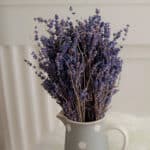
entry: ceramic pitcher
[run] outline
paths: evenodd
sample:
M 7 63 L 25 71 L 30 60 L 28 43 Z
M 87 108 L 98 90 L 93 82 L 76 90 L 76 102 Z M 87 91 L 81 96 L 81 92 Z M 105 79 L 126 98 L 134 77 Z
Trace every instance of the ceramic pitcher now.
M 109 146 L 107 137 L 106 132 L 109 130 L 116 130 L 120 132 L 122 134 L 123 138 L 123 145 L 121 150 L 127 150 L 128 140 L 128 136 L 126 131 L 121 127 L 114 124 L 106 124 L 105 120 L 103 119 L 97 121 L 87 122 L 79 122 L 73 121 L 64 116 L 62 110 L 57 116 L 63 123 L 64 124 L 66 128 L 65 139 L 65 146 L 64 150 L 109 150 Z

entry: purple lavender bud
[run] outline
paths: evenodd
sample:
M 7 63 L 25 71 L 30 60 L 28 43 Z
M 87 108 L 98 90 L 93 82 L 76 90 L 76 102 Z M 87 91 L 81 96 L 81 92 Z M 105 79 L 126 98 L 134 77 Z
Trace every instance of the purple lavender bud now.
M 128 30 L 127 27 L 126 29 L 125 27 L 124 30 L 127 34 Z
M 56 13 L 55 15 L 55 19 L 58 20 L 59 18 L 59 17 Z
M 70 20 L 70 17 L 67 17 L 68 20 Z
M 104 26 L 104 22 L 101 22 L 100 27 L 103 27 Z
M 30 54 L 32 55 L 34 59 L 37 59 L 37 56 L 35 52 L 34 51 Z
M 39 40 L 38 35 L 36 33 L 34 40 L 37 41 Z
M 73 11 L 73 9 L 71 5 L 69 8 L 70 11 Z
M 40 24 L 41 23 L 44 21 L 42 17 L 38 17 L 37 20 Z
M 98 15 L 100 12 L 100 10 L 96 8 L 95 13 Z
M 85 88 L 82 92 L 81 90 L 80 97 L 81 101 L 85 101 L 87 97 L 88 93 L 87 92 L 87 88 Z

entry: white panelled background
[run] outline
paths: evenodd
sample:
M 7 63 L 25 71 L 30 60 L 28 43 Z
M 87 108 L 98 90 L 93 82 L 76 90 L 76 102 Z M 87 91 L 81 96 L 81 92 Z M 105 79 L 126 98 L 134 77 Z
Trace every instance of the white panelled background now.
M 95 8 L 101 8 L 102 15 L 104 20 L 110 21 L 114 30 L 118 29 L 127 23 L 131 25 L 130 32 L 124 48 L 121 54 L 124 60 L 123 71 L 121 75 L 120 87 L 120 91 L 117 95 L 113 97 L 112 107 L 110 111 L 118 111 L 124 113 L 129 113 L 138 116 L 150 117 L 150 50 L 150 21 L 149 17 L 150 13 L 150 0 L 80 0 L 25 0 L 0 0 L 0 150 L 36 150 L 43 144 L 43 150 L 52 149 L 44 143 L 48 143 L 52 146 L 54 140 L 61 144 L 62 144 L 63 134 L 64 128 L 61 128 L 62 124 L 55 118 L 60 109 L 41 87 L 40 82 L 34 73 L 32 69 L 25 65 L 24 58 L 31 59 L 30 53 L 34 49 L 33 42 L 33 31 L 34 27 L 33 18 L 39 16 L 48 17 L 52 16 L 57 12 L 62 17 L 68 15 L 68 8 L 71 4 L 77 12 L 77 18 L 84 18 L 89 15 L 92 14 Z M 60 145 L 56 143 L 55 150 L 59 149 Z

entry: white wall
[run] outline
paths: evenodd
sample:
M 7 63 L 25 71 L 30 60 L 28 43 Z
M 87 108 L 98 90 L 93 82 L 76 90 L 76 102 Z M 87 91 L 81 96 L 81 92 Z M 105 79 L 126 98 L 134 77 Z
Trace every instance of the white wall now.
M 31 43 L 32 39 L 33 25 L 33 17 L 38 16 L 53 16 L 56 12 L 62 16 L 66 16 L 69 12 L 67 8 L 68 8 L 71 3 L 68 2 L 71 0 L 65 1 L 67 0 L 54 0 L 56 1 L 49 0 L 39 1 L 41 0 L 36 1 L 34 0 L 30 1 L 16 0 L 6 0 L 0 3 L 0 19 L 1 17 L 0 26 L 1 26 L 0 33 L 0 44 L 27 44 Z M 124 24 L 128 23 L 131 25 L 131 29 L 129 37 L 127 42 L 130 44 L 149 44 L 149 38 L 150 30 L 148 30 L 150 23 L 148 16 L 149 14 L 150 1 L 136 0 L 125 0 L 127 1 L 119 0 L 100 0 L 91 0 L 93 1 L 85 0 L 72 0 L 74 8 L 77 12 L 77 17 L 85 17 L 93 13 L 93 12 L 96 7 L 101 8 L 103 17 L 106 21 L 110 21 L 112 24 L 112 28 L 114 29 L 122 27 Z
M 129 36 L 125 44 L 125 47 L 121 54 L 124 60 L 124 64 L 120 86 L 120 91 L 113 99 L 111 111 L 117 111 L 129 113 L 141 116 L 146 116 L 150 117 L 150 95 L 149 91 L 150 87 L 150 37 L 149 39 L 150 31 L 150 21 L 149 17 L 150 13 L 150 0 L 91 0 L 54 0 L 56 1 L 48 0 L 5 0 L 0 0 L 0 69 L 0 82 L 0 117 L 2 121 L 0 123 L 0 139 L 4 134 L 5 139 L 5 143 L 0 140 L 3 145 L 6 145 L 6 150 L 34 150 L 35 145 L 39 143 L 48 136 L 52 135 L 52 131 L 59 129 L 59 125 L 56 120 L 55 116 L 58 111 L 58 109 L 54 103 L 43 90 L 40 86 L 40 83 L 32 71 L 32 70 L 25 66 L 23 60 L 24 57 L 29 57 L 32 48 L 33 40 L 33 29 L 34 25 L 33 21 L 33 17 L 40 16 L 52 16 L 57 12 L 61 17 L 69 14 L 68 8 L 71 4 L 77 12 L 77 17 L 82 17 L 83 18 L 93 13 L 95 8 L 101 8 L 103 18 L 107 21 L 110 21 L 114 30 L 118 29 L 127 23 L 131 25 Z M 4 150 L 0 146 L 0 150 Z

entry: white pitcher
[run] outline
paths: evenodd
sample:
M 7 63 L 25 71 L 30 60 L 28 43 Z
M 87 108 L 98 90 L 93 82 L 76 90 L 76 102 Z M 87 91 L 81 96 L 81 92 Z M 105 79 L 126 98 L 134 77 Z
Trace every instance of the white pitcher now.
M 73 121 L 64 116 L 63 112 L 61 111 L 57 116 L 63 123 L 64 124 L 66 128 L 65 139 L 65 146 L 64 150 L 107 150 L 109 149 L 108 140 L 106 133 L 109 130 L 116 130 L 120 132 L 123 136 L 124 140 L 123 141 L 123 145 L 121 150 L 127 150 L 128 142 L 128 137 L 127 133 L 122 127 L 118 126 L 115 124 L 107 124 L 104 119 L 98 120 L 99 121 L 85 122 L 79 122 Z

